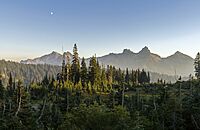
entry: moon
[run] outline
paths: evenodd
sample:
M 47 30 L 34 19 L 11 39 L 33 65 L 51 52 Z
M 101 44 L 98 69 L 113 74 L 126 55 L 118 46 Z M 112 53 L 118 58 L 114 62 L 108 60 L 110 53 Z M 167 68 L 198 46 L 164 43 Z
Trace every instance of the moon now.
M 54 13 L 55 12 L 50 12 L 50 15 L 53 15 Z

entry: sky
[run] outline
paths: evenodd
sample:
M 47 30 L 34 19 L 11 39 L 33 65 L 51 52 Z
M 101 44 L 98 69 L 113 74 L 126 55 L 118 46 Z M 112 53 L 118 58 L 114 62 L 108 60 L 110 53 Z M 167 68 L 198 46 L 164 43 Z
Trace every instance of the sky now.
M 65 51 L 72 52 L 73 44 L 77 43 L 80 57 L 90 57 L 95 54 L 101 56 L 112 52 L 115 53 L 121 53 L 125 48 L 130 49 L 134 52 L 140 51 L 144 46 L 148 46 L 151 52 L 158 54 L 163 57 L 171 55 L 177 51 L 180 51 L 194 58 L 197 53 L 200 49 L 200 0 L 0 0 L 0 59 L 18 61 L 29 58 L 33 58 L 56 51 L 62 53 L 62 45 Z

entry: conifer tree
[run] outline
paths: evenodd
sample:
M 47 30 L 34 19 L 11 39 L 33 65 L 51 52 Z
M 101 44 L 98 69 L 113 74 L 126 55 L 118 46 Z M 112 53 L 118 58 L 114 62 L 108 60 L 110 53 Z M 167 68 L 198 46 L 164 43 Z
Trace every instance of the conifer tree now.
M 146 73 L 143 68 L 142 71 L 139 77 L 139 83 L 143 83 L 141 84 L 145 83 L 148 83 L 148 78 Z
M 5 95 L 4 91 L 5 93 L 5 88 L 3 86 L 2 79 L 1 78 L 1 74 L 0 76 L 0 100 L 4 98 L 4 93 Z
M 42 82 L 42 84 L 46 89 L 49 84 L 49 80 L 47 74 L 46 74 Z
M 24 92 L 23 89 L 22 82 L 20 79 L 18 82 L 17 89 L 17 93 L 16 97 L 17 103 L 17 109 L 15 115 L 17 117 L 19 112 L 20 112 L 22 104 L 22 97 Z
M 112 71 L 113 71 L 113 75 L 112 80 L 113 78 L 113 83 L 117 83 L 116 77 L 117 75 L 117 71 L 114 65 Z
M 1 75 L 0 76 L 0 118 L 4 115 L 6 106 L 5 101 L 5 89 L 2 82 Z M 0 122 L 0 124 L 1 124 L 1 123 Z
M 129 72 L 128 67 L 126 70 L 125 81 L 128 86 L 129 84 L 129 79 L 130 81 Z
M 99 65 L 99 61 L 97 59 L 97 72 L 96 76 L 97 74 L 96 82 L 97 90 L 98 90 L 102 89 L 100 88 L 101 80 L 101 66 Z
M 135 80 L 135 73 L 133 69 L 132 68 L 131 75 L 130 79 L 132 83 L 132 87 L 134 85 L 136 81 Z
M 121 69 L 119 67 L 118 71 L 118 75 L 117 78 L 118 84 L 122 84 L 122 82 L 123 78 Z
M 150 83 L 150 73 L 148 71 L 147 78 L 147 82 Z
M 54 88 L 55 88 L 54 84 L 55 80 L 53 75 L 51 78 L 51 80 L 48 87 L 49 92 L 53 92 Z
M 90 80 L 87 86 L 87 90 L 89 94 L 92 94 L 92 86 Z
M 91 85 L 94 85 L 96 83 L 97 79 L 97 64 L 96 57 L 93 56 L 90 60 L 89 67 L 89 80 L 91 83 Z
M 140 74 L 140 70 L 138 70 L 140 69 L 136 70 L 135 75 L 135 83 L 138 84 L 139 82 Z
M 194 64 L 195 71 L 195 75 L 199 80 L 200 78 L 200 53 L 198 52 L 195 59 Z
M 106 75 L 105 68 L 102 68 L 101 77 L 101 83 L 102 89 L 101 89 L 104 93 L 107 89 L 107 84 Z
M 67 62 L 65 66 L 65 72 L 64 77 L 64 81 L 68 81 L 70 78 L 70 73 L 71 67 L 70 62 L 70 58 L 67 54 Z
M 113 78 L 113 71 L 111 70 L 113 70 L 112 66 L 109 66 L 108 64 L 107 69 L 107 77 L 108 83 L 110 87 L 112 86 Z
M 73 53 L 73 57 L 71 69 L 71 75 L 72 81 L 75 85 L 76 84 L 79 82 L 80 78 L 80 65 L 79 61 L 78 52 L 77 46 L 78 45 L 74 44 Z
M 80 70 L 81 80 L 82 85 L 85 89 L 87 83 L 88 77 L 86 63 L 85 64 L 85 59 L 83 56 L 81 63 L 81 72 Z
M 12 94 L 14 90 L 13 89 L 13 84 L 12 73 L 10 72 L 9 76 L 8 87 L 9 88 L 7 88 L 10 95 Z
M 61 78 L 62 82 L 64 78 L 65 80 L 65 55 L 63 53 L 63 57 L 62 68 L 62 74 L 61 72 L 62 78 L 61 76 L 62 80 Z

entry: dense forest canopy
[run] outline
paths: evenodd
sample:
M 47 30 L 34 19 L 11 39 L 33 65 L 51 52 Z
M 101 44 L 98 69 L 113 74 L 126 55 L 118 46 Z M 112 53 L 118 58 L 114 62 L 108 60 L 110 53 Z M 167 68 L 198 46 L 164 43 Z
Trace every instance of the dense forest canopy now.
M 62 70 L 60 66 L 56 66 L 44 64 L 36 64 L 38 65 L 32 64 L 24 64 L 10 61 L 0 60 L 0 72 L 2 76 L 3 83 L 5 86 L 8 82 L 10 74 L 11 73 L 13 77 L 14 77 L 16 81 L 20 79 L 22 80 L 25 85 L 27 85 L 31 83 L 33 81 L 41 81 L 46 74 L 51 77 L 52 76 L 56 77 L 56 74 Z M 164 74 L 160 74 L 155 72 L 149 72 L 150 74 L 150 81 L 153 82 L 157 82 L 159 78 L 160 79 L 164 80 L 167 82 L 172 82 L 172 83 L 176 82 L 176 77 L 179 77 L 172 75 L 174 76 Z M 181 78 L 185 81 L 188 80 L 188 77 L 183 77 Z M 66 60 L 66 64 L 68 62 L 70 62 Z M 131 68 L 129 71 L 130 71 L 131 74 Z M 81 58 L 80 63 L 82 60 Z M 120 68 L 115 68 L 118 69 Z M 87 66 L 88 68 L 88 65 Z
M 178 78 L 176 83 L 168 83 L 161 79 L 158 79 L 157 83 L 150 83 L 151 75 L 143 69 L 144 70 L 122 70 L 109 65 L 105 67 L 100 64 L 95 56 L 91 57 L 89 66 L 86 65 L 84 57 L 81 61 L 78 57 L 78 49 L 75 43 L 73 51 L 73 58 L 71 63 L 66 61 L 70 61 L 69 57 L 62 59 L 68 59 L 63 61 L 62 67 L 55 66 L 54 70 L 49 65 L 31 65 L 13 66 L 10 71 L 6 69 L 1 70 L 0 81 L 0 129 L 14 129 L 18 130 L 27 129 L 51 129 L 62 130 L 64 129 L 77 130 L 139 130 L 144 129 L 155 130 L 188 129 L 186 130 L 200 129 L 200 82 L 199 78 L 200 72 L 200 63 L 199 52 L 194 62 L 195 70 L 197 79 L 194 79 L 191 75 L 189 81 L 182 81 L 182 77 Z M 31 80 L 30 84 L 24 84 L 23 81 L 27 81 L 20 77 L 22 71 L 12 73 L 12 69 L 17 68 L 23 69 L 25 74 Z M 8 77 L 7 82 L 2 83 L 5 77 L 4 73 L 7 73 Z M 2 66 L 8 66 L 9 62 L 2 61 Z M 42 71 L 42 75 L 37 74 Z
M 13 77 L 17 80 L 24 80 L 22 81 L 26 84 L 30 84 L 30 82 L 35 81 L 41 81 L 46 74 L 50 76 L 56 76 L 56 74 L 62 69 L 58 66 L 49 65 L 45 64 L 43 65 L 37 64 L 39 65 L 26 64 L 22 64 L 15 62 L 10 61 L 0 60 L 0 72 L 2 76 L 2 81 L 3 79 L 4 84 L 7 84 L 10 74 L 11 73 Z

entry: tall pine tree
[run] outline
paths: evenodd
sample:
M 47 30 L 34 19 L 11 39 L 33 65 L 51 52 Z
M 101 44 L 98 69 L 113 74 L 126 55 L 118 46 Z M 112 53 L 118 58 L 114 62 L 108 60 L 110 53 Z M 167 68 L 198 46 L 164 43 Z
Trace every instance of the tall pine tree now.
M 9 94 L 10 94 L 14 91 L 13 88 L 13 84 L 12 73 L 10 71 L 9 77 L 8 86 L 7 90 L 8 89 Z
M 96 58 L 94 55 L 90 60 L 89 67 L 89 71 L 88 69 L 89 73 L 89 80 L 91 83 L 91 85 L 94 85 L 97 81 L 97 63 Z
M 140 74 L 139 79 L 139 83 L 143 84 L 144 83 L 148 83 L 148 78 L 147 74 L 144 70 L 143 68 L 142 71 Z
M 195 59 L 194 64 L 195 71 L 195 75 L 199 80 L 200 78 L 200 53 L 198 52 Z
M 4 98 L 4 94 L 5 88 L 3 86 L 1 75 L 0 76 L 0 100 Z
M 136 81 L 135 80 L 135 73 L 133 69 L 132 68 L 131 75 L 130 79 L 132 83 L 132 86 L 134 86 Z
M 77 84 L 79 82 L 80 78 L 80 65 L 78 53 L 77 45 L 75 44 L 74 43 L 73 53 L 73 57 L 71 69 L 71 79 L 74 84 Z
M 128 67 L 126 70 L 125 81 L 128 86 L 129 84 L 129 79 L 130 81 L 129 72 Z
M 112 87 L 113 77 L 113 67 L 108 65 L 107 68 L 107 76 L 108 84 L 111 88 Z
M 71 68 L 70 59 L 69 55 L 67 55 L 67 62 L 65 66 L 65 69 L 64 80 L 67 81 L 71 78 L 69 78 L 70 76 L 70 72 Z
M 107 84 L 106 75 L 105 68 L 102 68 L 101 75 L 101 83 L 102 89 L 101 89 L 104 93 L 107 89 Z
M 83 56 L 81 63 L 81 69 L 80 73 L 81 77 L 81 82 L 83 87 L 86 87 L 87 81 L 88 80 L 87 67 L 85 62 L 85 58 Z

